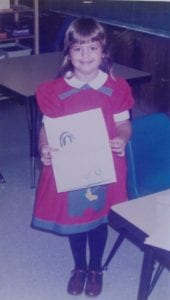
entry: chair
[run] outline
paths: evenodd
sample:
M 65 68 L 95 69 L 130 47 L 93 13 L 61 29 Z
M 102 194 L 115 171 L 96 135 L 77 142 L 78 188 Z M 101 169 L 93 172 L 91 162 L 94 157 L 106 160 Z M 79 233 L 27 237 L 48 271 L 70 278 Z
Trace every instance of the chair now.
M 163 113 L 155 113 L 136 118 L 132 120 L 132 137 L 130 141 L 127 146 L 126 152 L 128 168 L 127 186 L 129 199 L 137 198 L 149 194 L 170 188 L 170 117 Z
M 126 153 L 128 170 L 127 183 L 128 196 L 129 200 L 134 199 L 170 188 L 170 117 L 163 113 L 155 113 L 136 118 L 132 120 L 132 135 L 131 140 L 127 143 Z M 128 236 L 127 228 L 122 228 L 119 235 L 110 252 L 103 266 L 103 270 L 107 270 L 109 264 L 122 243 Z M 152 285 L 150 289 L 150 294 L 153 289 L 163 270 L 163 266 L 159 265 L 153 278 Z

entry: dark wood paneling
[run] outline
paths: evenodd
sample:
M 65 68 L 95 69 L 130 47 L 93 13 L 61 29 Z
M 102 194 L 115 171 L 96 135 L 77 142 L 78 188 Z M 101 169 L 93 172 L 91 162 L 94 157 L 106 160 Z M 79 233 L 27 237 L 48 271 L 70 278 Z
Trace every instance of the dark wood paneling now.
M 113 58 L 116 62 L 148 72 L 152 74 L 152 79 L 144 84 L 137 87 L 136 90 L 137 94 L 136 96 L 137 100 L 142 107 L 147 107 L 148 110 L 161 111 L 165 112 L 170 111 L 170 39 L 165 38 L 157 36 L 125 29 L 121 29 L 112 26 L 108 27 L 107 25 L 107 30 L 109 33 L 109 41 L 112 54 Z

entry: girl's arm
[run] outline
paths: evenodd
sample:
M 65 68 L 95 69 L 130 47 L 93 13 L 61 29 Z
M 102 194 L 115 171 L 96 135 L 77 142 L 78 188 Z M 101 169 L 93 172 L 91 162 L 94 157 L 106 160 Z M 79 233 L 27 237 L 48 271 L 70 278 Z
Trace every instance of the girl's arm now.
M 44 127 L 44 125 L 42 125 L 40 129 L 39 135 L 38 148 L 41 155 L 41 148 L 46 145 L 48 145 L 48 143 L 46 133 Z
M 113 152 L 117 153 L 117 155 L 121 157 L 125 155 L 125 147 L 131 135 L 131 124 L 129 120 L 124 120 L 126 121 L 116 122 L 116 126 L 117 136 L 113 139 L 110 142 L 111 148 Z
M 45 166 L 50 166 L 51 164 L 51 155 L 50 148 L 48 144 L 46 133 L 43 124 L 40 130 L 39 137 L 38 147 L 40 155 L 41 161 Z

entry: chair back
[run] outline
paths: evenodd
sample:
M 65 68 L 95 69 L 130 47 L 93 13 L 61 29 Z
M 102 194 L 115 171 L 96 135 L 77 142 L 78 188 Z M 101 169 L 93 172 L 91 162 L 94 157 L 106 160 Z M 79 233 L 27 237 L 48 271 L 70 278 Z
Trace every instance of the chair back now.
M 132 120 L 132 135 L 131 139 L 127 145 L 126 151 L 128 170 L 127 186 L 129 199 L 137 198 L 142 196 L 170 188 L 170 117 L 163 113 L 155 113 L 136 118 Z

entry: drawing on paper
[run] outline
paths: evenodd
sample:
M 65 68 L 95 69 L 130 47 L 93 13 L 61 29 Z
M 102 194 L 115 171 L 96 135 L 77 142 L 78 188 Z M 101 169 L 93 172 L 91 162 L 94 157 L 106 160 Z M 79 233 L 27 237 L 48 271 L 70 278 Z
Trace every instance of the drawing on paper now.
M 69 131 L 65 131 L 63 132 L 62 132 L 59 138 L 60 142 L 60 146 L 62 147 L 67 145 L 68 144 L 72 143 L 75 138 L 72 133 L 68 132 Z

